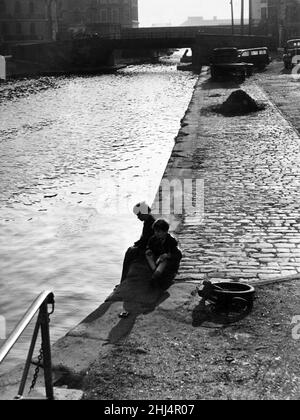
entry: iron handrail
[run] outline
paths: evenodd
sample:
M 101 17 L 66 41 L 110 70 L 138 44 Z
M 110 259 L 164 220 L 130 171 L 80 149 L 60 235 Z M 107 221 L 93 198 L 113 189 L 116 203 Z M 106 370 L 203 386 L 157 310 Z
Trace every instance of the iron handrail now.
M 0 349 L 0 363 L 4 360 L 39 310 L 39 313 L 30 346 L 18 394 L 17 399 L 21 399 L 24 391 L 30 365 L 32 362 L 33 353 L 39 330 L 41 330 L 42 344 L 42 352 L 44 355 L 43 359 L 46 394 L 48 399 L 54 399 L 53 392 L 52 376 L 51 357 L 49 326 L 49 315 L 54 312 L 54 294 L 49 291 L 44 291 L 34 301 Z M 48 305 L 52 304 L 52 311 L 48 313 Z
M 41 306 L 45 302 L 50 303 L 54 302 L 54 296 L 52 292 L 48 291 L 45 291 L 40 294 L 32 304 L 24 315 L 21 321 L 17 325 L 0 349 L 0 362 L 1 364 L 15 344 L 34 317 Z

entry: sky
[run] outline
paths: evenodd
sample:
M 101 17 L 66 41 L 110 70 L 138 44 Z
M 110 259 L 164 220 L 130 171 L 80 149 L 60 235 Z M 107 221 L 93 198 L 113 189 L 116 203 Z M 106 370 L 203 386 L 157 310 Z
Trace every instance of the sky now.
M 231 18 L 230 0 L 138 0 L 139 6 L 139 15 L 140 27 L 147 26 L 152 26 L 153 23 L 172 23 L 172 25 L 179 25 L 185 21 L 188 16 L 203 16 L 204 18 L 211 19 L 215 16 L 219 18 Z M 240 18 L 240 0 L 233 0 L 236 18 Z M 245 10 L 247 11 L 249 1 L 245 0 Z M 247 16 L 246 11 L 244 16 Z

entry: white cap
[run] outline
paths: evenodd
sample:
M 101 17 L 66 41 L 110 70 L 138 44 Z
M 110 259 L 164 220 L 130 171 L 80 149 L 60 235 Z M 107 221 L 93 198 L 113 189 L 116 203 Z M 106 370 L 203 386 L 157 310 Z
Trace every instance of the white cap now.
M 149 214 L 150 211 L 151 213 L 151 209 L 149 205 L 145 202 L 141 202 L 137 204 L 136 204 L 133 209 L 133 213 L 136 215 L 140 214 Z

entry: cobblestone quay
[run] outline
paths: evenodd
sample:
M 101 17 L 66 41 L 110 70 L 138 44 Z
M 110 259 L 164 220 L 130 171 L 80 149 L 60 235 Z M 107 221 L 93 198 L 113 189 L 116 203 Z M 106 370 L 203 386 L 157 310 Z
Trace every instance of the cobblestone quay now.
M 227 85 L 210 82 L 208 76 L 202 75 L 196 87 L 194 95 L 178 136 L 177 142 L 163 178 L 174 179 L 181 171 L 184 176 L 204 180 L 204 219 L 197 209 L 191 214 L 185 213 L 177 233 L 184 255 L 178 280 L 200 280 L 208 276 L 213 279 L 229 279 L 256 282 L 300 273 L 300 143 L 299 134 L 285 116 L 270 99 L 263 86 L 273 93 L 276 101 L 280 102 L 279 95 L 287 95 L 282 85 L 282 77 L 266 75 L 248 79 L 241 87 L 253 98 L 266 104 L 265 110 L 247 115 L 234 117 L 225 117 L 210 111 L 210 106 L 221 104 L 238 86 Z M 295 120 L 298 107 L 294 105 L 288 109 L 290 122 Z M 287 76 L 291 84 L 291 75 Z

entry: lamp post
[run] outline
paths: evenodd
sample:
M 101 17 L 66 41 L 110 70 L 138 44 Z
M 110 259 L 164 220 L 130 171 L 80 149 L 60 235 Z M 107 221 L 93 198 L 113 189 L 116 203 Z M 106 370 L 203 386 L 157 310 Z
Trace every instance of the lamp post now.
M 231 9 L 231 13 L 232 29 L 232 34 L 234 34 L 234 13 L 233 4 L 233 0 L 230 0 Z
M 244 0 L 241 0 L 241 34 L 244 35 Z
M 249 0 L 249 35 L 253 34 L 252 33 L 252 17 L 253 11 L 252 4 L 252 0 Z

